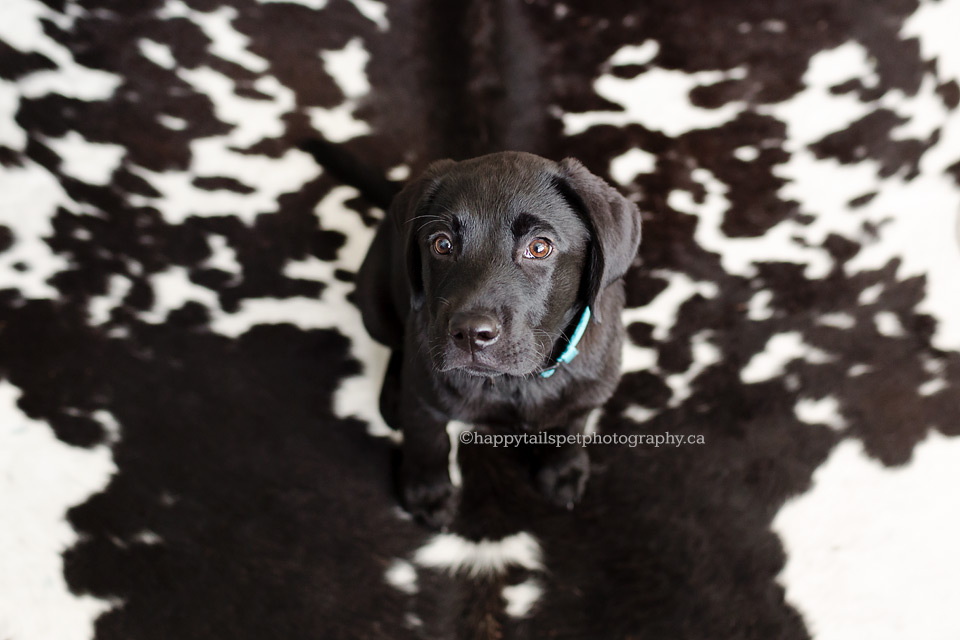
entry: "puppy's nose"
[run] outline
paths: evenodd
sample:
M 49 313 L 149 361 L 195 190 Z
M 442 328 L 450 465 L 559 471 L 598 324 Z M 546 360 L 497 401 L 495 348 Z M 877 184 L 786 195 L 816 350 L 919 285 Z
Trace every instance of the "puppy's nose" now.
M 493 317 L 485 314 L 456 312 L 451 318 L 448 326 L 449 334 L 459 348 L 470 352 L 479 351 L 496 342 L 500 334 L 500 323 Z

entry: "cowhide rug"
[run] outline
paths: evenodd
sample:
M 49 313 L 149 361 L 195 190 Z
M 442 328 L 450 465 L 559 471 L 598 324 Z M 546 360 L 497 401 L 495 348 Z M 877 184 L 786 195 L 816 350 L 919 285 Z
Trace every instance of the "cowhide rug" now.
M 960 206 L 960 0 L 702 1 L 378 0 L 1 0 L 0 28 L 0 640 L 345 638 L 758 639 L 960 639 L 960 252 L 957 229 Z M 458 448 L 465 502 L 461 518 L 446 534 L 427 531 L 399 510 L 392 482 L 396 438 L 375 410 L 386 351 L 366 337 L 350 299 L 352 281 L 381 210 L 321 167 L 298 146 L 321 136 L 380 175 L 400 182 L 432 160 L 510 149 L 578 158 L 633 197 L 646 217 L 641 267 L 630 274 L 624 381 L 595 426 L 600 434 L 703 436 L 704 444 L 589 447 L 595 472 L 583 502 L 573 512 L 549 507 L 531 485 L 521 451 L 475 445 Z

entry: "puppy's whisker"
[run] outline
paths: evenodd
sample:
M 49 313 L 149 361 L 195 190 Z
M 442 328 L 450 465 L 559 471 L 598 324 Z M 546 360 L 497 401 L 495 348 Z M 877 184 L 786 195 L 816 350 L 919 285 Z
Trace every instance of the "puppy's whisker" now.
M 443 365 L 443 345 L 437 345 L 431 349 L 429 356 L 429 363 L 432 369 L 435 373 L 440 371 Z
M 457 217 L 457 212 L 447 206 L 443 205 L 436 205 L 439 210 L 444 213 L 448 214 L 452 217 Z
M 445 219 L 444 217 L 434 214 L 420 214 L 422 215 L 415 216 L 404 222 L 404 224 L 411 224 L 415 221 L 419 220 L 444 221 Z
M 425 345 L 429 346 L 429 342 L 427 341 L 421 341 L 418 346 L 417 351 L 417 355 L 421 354 L 423 350 Z M 430 354 L 430 350 L 428 348 L 428 355 Z
M 416 229 L 417 234 L 425 228 L 425 227 L 434 222 L 443 222 L 446 220 L 444 217 L 430 214 L 425 214 L 416 216 L 404 222 L 404 225 L 411 225 L 415 222 L 422 222 Z
M 545 330 L 535 328 L 533 331 L 536 338 L 540 338 L 539 342 L 540 342 L 544 350 L 548 350 L 552 348 L 553 343 L 556 341 L 552 339 L 550 334 Z
M 429 346 L 428 351 L 428 357 L 431 363 L 435 362 L 441 359 L 442 354 L 444 346 L 443 344 L 435 344 Z M 421 343 L 421 350 L 423 345 Z
M 416 232 L 418 233 L 421 231 L 433 221 L 427 221 L 422 224 L 417 228 Z
M 419 226 L 416 230 L 415 233 L 419 233 L 432 222 L 428 221 Z

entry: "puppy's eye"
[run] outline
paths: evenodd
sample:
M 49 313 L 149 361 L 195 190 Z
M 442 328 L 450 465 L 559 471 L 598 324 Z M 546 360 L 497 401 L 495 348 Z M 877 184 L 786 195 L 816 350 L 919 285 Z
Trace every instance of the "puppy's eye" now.
M 436 238 L 433 243 L 433 250 L 439 255 L 447 255 L 451 253 L 453 249 L 453 244 L 449 237 L 442 235 Z
M 535 238 L 528 246 L 523 253 L 523 257 L 530 259 L 544 259 L 552 253 L 553 247 L 550 242 L 543 238 Z

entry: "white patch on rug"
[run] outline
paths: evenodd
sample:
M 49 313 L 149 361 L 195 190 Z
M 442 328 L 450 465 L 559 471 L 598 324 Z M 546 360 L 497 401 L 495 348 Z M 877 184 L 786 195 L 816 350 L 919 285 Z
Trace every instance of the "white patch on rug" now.
M 417 593 L 418 589 L 416 568 L 409 562 L 402 559 L 394 559 L 388 567 L 384 577 L 388 584 L 404 593 L 411 595 Z
M 138 47 L 141 53 L 149 60 L 158 66 L 165 69 L 171 70 L 177 67 L 177 63 L 172 51 L 168 45 L 150 39 L 144 38 L 138 41 Z
M 543 593 L 543 589 L 535 579 L 531 578 L 519 584 L 505 586 L 501 592 L 506 604 L 505 610 L 508 615 L 515 618 L 520 618 L 527 617 L 531 613 L 534 606 Z
M 334 108 L 314 107 L 308 107 L 311 124 L 325 139 L 335 143 L 341 143 L 360 136 L 365 135 L 372 131 L 366 122 L 353 118 L 354 105 L 342 104 Z
M 747 312 L 747 318 L 752 321 L 761 322 L 769 319 L 774 316 L 774 310 L 770 305 L 773 299 L 773 294 L 771 290 L 767 289 L 760 289 L 754 293 L 748 303 Z
M 239 14 L 236 8 L 227 6 L 220 7 L 214 11 L 196 11 L 181 0 L 167 0 L 156 13 L 157 18 L 164 20 L 183 18 L 198 26 L 210 40 L 209 53 L 224 60 L 234 63 L 254 73 L 262 73 L 268 70 L 269 64 L 267 60 L 251 52 L 248 47 L 250 43 L 249 38 L 234 28 L 232 22 Z
M 634 404 L 629 406 L 624 410 L 623 415 L 637 423 L 639 425 L 644 426 L 646 422 L 656 416 L 659 412 L 659 410 L 652 409 L 636 404 Z
M 843 416 L 837 398 L 833 396 L 827 396 L 821 399 L 803 398 L 798 399 L 794 407 L 796 416 L 800 421 L 810 424 L 822 424 L 839 431 L 846 427 L 846 421 Z
M 385 174 L 388 179 L 392 181 L 407 181 L 410 177 L 410 166 L 405 164 L 400 164 L 388 169 Z
M 69 28 L 77 9 L 68 7 L 67 15 L 53 11 L 41 3 L 28 0 L 5 0 L 0 28 L 0 38 L 24 53 L 35 52 L 46 55 L 58 68 L 35 71 L 19 79 L 16 83 L 0 81 L 0 143 L 22 152 L 27 137 L 14 119 L 21 98 L 39 98 L 51 93 L 87 101 L 110 99 L 121 82 L 121 78 L 113 74 L 88 68 L 76 63 L 71 52 L 44 33 L 41 20 L 48 19 L 64 28 Z M 57 298 L 58 292 L 47 283 L 50 277 L 68 268 L 68 263 L 63 257 L 53 254 L 44 239 L 53 235 L 51 219 L 60 205 L 76 211 L 77 206 L 48 171 L 32 161 L 25 160 L 23 166 L 6 167 L 0 170 L 0 223 L 11 229 L 15 242 L 12 248 L 0 255 L 0 287 L 17 289 L 27 299 Z M 125 151 L 114 145 L 93 143 L 72 132 L 61 138 L 46 141 L 62 159 L 65 172 L 95 184 L 106 183 Z M 27 268 L 22 271 L 11 268 L 19 262 Z
M 163 544 L 163 540 L 159 535 L 152 531 L 148 530 L 143 530 L 136 533 L 132 534 L 129 540 L 131 543 L 147 546 L 154 546 Z
M 609 60 L 608 64 L 612 66 L 641 65 L 647 64 L 653 61 L 660 51 L 660 47 L 658 42 L 654 40 L 647 40 L 639 45 L 627 45 L 620 48 Z
M 238 15 L 238 11 L 235 7 L 222 6 L 214 11 L 204 12 L 189 10 L 188 18 L 202 30 L 211 39 L 210 53 L 220 58 L 237 64 L 255 73 L 265 73 L 269 68 L 269 62 L 249 50 L 250 39 L 234 28 L 231 23 Z
M 927 356 L 923 356 L 923 367 L 928 379 L 918 387 L 918 393 L 922 396 L 929 396 L 938 393 L 947 388 L 945 376 L 946 372 L 946 366 L 942 360 L 935 360 Z
M 19 94 L 15 83 L 0 79 L 0 144 L 11 149 L 24 150 L 27 139 L 26 133 L 16 122 L 16 117 L 19 107 Z
M 922 2 L 914 13 L 906 19 L 901 30 L 901 38 L 918 38 L 923 60 L 936 59 L 938 72 L 943 79 L 960 79 L 960 49 L 957 45 L 956 25 L 960 24 L 960 2 Z
M 805 265 L 805 276 L 822 279 L 834 266 L 834 261 L 822 245 L 831 232 L 864 244 L 863 250 L 846 265 L 848 274 L 881 268 L 896 256 L 903 259 L 898 278 L 926 275 L 928 293 L 917 309 L 939 319 L 933 343 L 941 349 L 960 349 L 960 298 L 956 294 L 956 274 L 960 272 L 960 249 L 955 241 L 956 210 L 960 210 L 960 194 L 944 169 L 957 160 L 960 147 L 960 119 L 950 117 L 935 91 L 936 83 L 928 77 L 915 97 L 892 91 L 875 103 L 862 103 L 855 94 L 834 95 L 829 88 L 846 80 L 859 79 L 869 86 L 877 81 L 873 60 L 861 45 L 852 42 L 815 54 L 804 77 L 805 89 L 788 101 L 758 108 L 787 124 L 788 138 L 784 147 L 791 154 L 788 163 L 776 166 L 775 174 L 787 180 L 780 193 L 781 198 L 801 202 L 801 211 L 815 215 L 811 225 L 787 219 L 758 238 L 728 238 L 719 228 L 729 207 L 727 187 L 705 169 L 694 170 L 694 178 L 708 190 L 705 202 L 697 205 L 689 193 L 673 191 L 668 199 L 672 208 L 700 217 L 695 236 L 701 247 L 720 255 L 725 272 L 749 277 L 755 274 L 755 262 L 786 261 Z M 942 127 L 941 140 L 922 158 L 920 175 L 908 182 L 900 174 L 881 180 L 877 162 L 869 160 L 846 166 L 831 160 L 818 160 L 807 147 L 828 134 L 839 131 L 882 106 L 907 118 L 909 123 L 893 131 L 896 138 L 915 136 L 926 138 L 937 126 Z M 878 195 L 858 209 L 850 209 L 850 200 L 875 191 Z M 879 240 L 871 239 L 863 230 L 866 222 L 879 226 Z
M 146 322 L 157 324 L 164 322 L 171 311 L 178 309 L 188 302 L 197 302 L 212 311 L 219 309 L 219 300 L 218 295 L 215 291 L 194 283 L 190 280 L 188 270 L 180 266 L 172 266 L 161 272 L 151 275 L 149 282 L 154 294 L 154 305 L 149 311 L 141 312 L 139 318 Z
M 181 131 L 186 129 L 189 123 L 185 119 L 161 113 L 157 115 L 157 121 L 163 126 L 173 131 Z
M 623 343 L 621 359 L 621 372 L 626 373 L 638 371 L 646 371 L 655 369 L 657 366 L 658 353 L 656 349 L 649 347 L 635 345 L 628 337 Z
M 955 490 L 960 484 L 960 440 L 932 433 L 915 449 L 912 461 L 904 467 L 887 468 L 864 454 L 861 442 L 850 440 L 841 443 L 814 475 L 810 491 L 784 504 L 771 526 L 783 541 L 788 561 L 778 579 L 786 589 L 786 599 L 801 612 L 812 636 L 818 640 L 846 640 L 850 638 L 950 640 L 960 637 L 960 609 L 956 605 L 960 558 L 956 543 L 960 536 L 960 501 Z
M 787 124 L 788 141 L 785 148 L 792 153 L 805 150 L 807 146 L 834 132 L 842 130 L 874 110 L 870 104 L 862 102 L 854 92 L 839 95 L 830 93 L 828 88 L 854 78 L 862 79 L 867 86 L 875 86 L 878 80 L 870 54 L 860 43 L 850 41 L 835 48 L 817 52 L 812 56 L 803 78 L 804 89 L 788 100 L 757 108 L 760 113 L 768 114 Z
M 67 27 L 72 19 L 50 9 L 42 3 L 31 0 L 3 0 L 3 18 L 0 22 L 0 39 L 22 52 L 39 52 L 54 62 L 57 68 L 35 71 L 15 82 L 20 96 L 30 98 L 37 98 L 53 93 L 86 101 L 105 100 L 112 96 L 122 79 L 117 75 L 83 66 L 77 63 L 70 51 L 47 35 L 43 29 L 41 20 L 46 19 Z
M 112 607 L 112 603 L 86 595 L 78 596 L 71 593 L 64 580 L 61 554 L 77 542 L 78 536 L 65 519 L 65 512 L 103 489 L 116 469 L 110 448 L 104 444 L 88 449 L 70 446 L 58 440 L 47 423 L 30 419 L 15 405 L 21 391 L 6 381 L 0 381 L 0 477 L 0 491 L 3 512 L 14 516 L 4 518 L 0 534 L 0 637 L 15 640 L 43 639 L 86 640 L 93 637 L 93 625 L 96 618 Z
M 625 325 L 635 322 L 643 322 L 653 326 L 653 338 L 660 343 L 669 339 L 671 328 L 676 324 L 681 306 L 698 294 L 708 299 L 714 299 L 718 294 L 717 286 L 713 282 L 703 281 L 694 281 L 686 273 L 664 270 L 649 271 L 649 275 L 667 280 L 668 284 L 650 303 L 641 307 L 624 309 L 620 316 Z
M 132 286 L 130 279 L 122 275 L 114 274 L 109 277 L 107 291 L 104 295 L 90 297 L 88 304 L 89 323 L 93 326 L 102 325 L 110 319 L 112 311 L 121 306 L 124 298 L 129 292 Z
M 878 332 L 882 335 L 890 337 L 902 337 L 907 334 L 897 315 L 889 311 L 883 311 L 875 314 L 874 319 Z
M 97 421 L 104 428 L 106 442 L 112 445 L 120 441 L 122 435 L 119 423 L 111 412 L 105 409 L 97 409 L 89 414 L 89 417 Z
M 89 184 L 104 185 L 108 184 L 126 153 L 126 148 L 119 145 L 89 142 L 75 131 L 70 131 L 60 138 L 48 138 L 44 141 L 62 160 L 60 168 L 66 174 Z
M 231 285 L 238 282 L 242 279 L 242 268 L 237 258 L 236 250 L 230 245 L 225 237 L 215 234 L 208 235 L 208 243 L 211 253 L 210 257 L 203 263 L 203 267 L 218 269 L 234 276 L 231 281 Z
M 733 153 L 735 158 L 744 162 L 752 162 L 759 157 L 759 149 L 753 146 L 743 146 L 735 149 Z
M 666 342 L 669 338 L 671 329 L 676 323 L 681 305 L 697 294 L 709 299 L 717 297 L 718 291 L 714 283 L 703 281 L 695 281 L 682 272 L 659 270 L 650 274 L 668 280 L 668 286 L 645 306 L 624 309 L 621 314 L 622 323 L 627 326 L 637 321 L 653 325 L 653 338 L 658 342 Z M 677 398 L 687 398 L 690 393 L 690 383 L 705 368 L 716 361 L 720 354 L 706 339 L 706 334 L 696 337 L 695 356 L 698 360 L 692 369 L 686 372 L 670 375 L 660 370 L 658 363 L 658 352 L 655 348 L 638 346 L 628 339 L 623 343 L 621 371 L 625 372 L 648 371 L 662 376 Z M 641 422 L 656 413 L 640 407 L 634 407 L 627 410 L 628 415 Z M 674 405 L 682 400 L 673 400 Z
M 794 254 L 791 261 L 804 261 L 819 268 L 806 270 L 809 277 L 823 277 L 825 264 L 815 265 L 809 260 L 799 260 L 798 252 L 810 258 L 831 232 L 864 244 L 862 250 L 845 266 L 848 274 L 879 269 L 895 257 L 903 260 L 896 276 L 900 279 L 922 275 L 926 277 L 926 295 L 916 309 L 938 319 L 933 345 L 946 350 L 960 349 L 960 298 L 956 294 L 956 274 L 960 272 L 960 249 L 955 240 L 956 211 L 960 210 L 960 192 L 945 169 L 960 158 L 960 121 L 946 110 L 932 77 L 925 78 L 916 96 L 906 96 L 900 91 L 889 91 L 878 101 L 863 104 L 855 94 L 834 95 L 829 87 L 853 78 L 875 83 L 875 62 L 861 44 L 851 42 L 815 55 L 804 77 L 805 89 L 789 101 L 763 108 L 786 124 L 789 136 L 784 148 L 791 154 L 788 163 L 776 167 L 776 174 L 787 180 L 780 193 L 782 199 L 799 201 L 802 211 L 816 216 L 812 225 L 800 225 L 791 221 L 781 223 L 764 236 L 771 257 Z M 846 166 L 831 160 L 818 160 L 806 146 L 880 108 L 890 109 L 908 121 L 891 132 L 895 140 L 915 137 L 923 141 L 939 126 L 942 137 L 921 159 L 920 174 L 908 182 L 902 173 L 880 179 L 878 163 L 870 159 Z M 942 79 L 960 79 L 960 69 L 943 60 L 959 61 L 952 36 L 948 42 L 935 36 L 946 32 L 938 26 L 929 40 L 923 32 L 922 45 L 927 59 L 938 58 Z M 905 33 L 930 26 L 931 16 L 957 12 L 949 3 L 924 5 L 906 25 Z M 875 191 L 877 196 L 857 209 L 850 209 L 850 200 Z M 879 239 L 870 238 L 862 228 L 866 222 L 879 228 Z M 729 243 L 729 253 L 740 255 L 742 240 Z M 794 236 L 812 247 L 796 249 Z
M 8 227 L 14 235 L 14 245 L 0 255 L 0 288 L 15 288 L 27 299 L 50 299 L 58 297 L 58 292 L 46 282 L 53 275 L 68 268 L 66 258 L 53 253 L 44 239 L 53 235 L 51 220 L 58 207 L 73 202 L 62 190 L 59 181 L 43 168 L 27 159 L 23 167 L 11 167 L 0 169 L 0 223 Z M 14 270 L 13 264 L 22 263 L 27 267 L 25 271 Z
M 758 237 L 729 237 L 721 230 L 724 217 L 731 205 L 727 197 L 728 187 L 707 169 L 699 168 L 692 171 L 692 177 L 705 188 L 707 194 L 703 203 L 696 203 L 690 193 L 684 190 L 673 190 L 668 197 L 668 203 L 674 210 L 695 215 L 698 219 L 695 236 L 698 245 L 704 249 L 718 254 L 723 268 L 727 273 L 750 278 L 757 274 L 756 264 L 763 262 L 791 262 L 805 265 L 805 276 L 812 278 L 822 278 L 828 274 L 833 265 L 833 260 L 826 250 L 818 246 L 807 246 L 797 242 L 796 238 L 808 232 L 820 238 L 820 244 L 830 231 L 830 215 L 818 219 L 819 228 L 812 230 L 792 220 L 781 222 Z
M 234 215 L 251 225 L 258 214 L 276 211 L 278 198 L 281 194 L 294 192 L 321 173 L 312 157 L 297 149 L 291 149 L 279 158 L 236 152 L 233 148 L 244 148 L 266 139 L 282 137 L 285 128 L 281 117 L 295 109 L 294 93 L 271 76 L 260 77 L 253 85 L 255 89 L 269 96 L 270 100 L 244 98 L 236 95 L 234 81 L 213 69 L 203 67 L 195 69 L 179 69 L 177 74 L 213 102 L 217 119 L 234 127 L 224 135 L 202 138 L 191 142 L 192 163 L 188 170 L 157 172 L 134 166 L 131 170 L 145 179 L 160 193 L 159 197 L 132 195 L 128 199 L 133 206 L 151 206 L 157 208 L 169 224 L 181 224 L 188 216 L 211 216 Z M 199 177 L 230 177 L 254 189 L 252 193 L 238 193 L 222 189 L 212 190 L 195 187 L 193 180 Z
M 354 5 L 361 14 L 369 20 L 375 23 L 381 31 L 387 30 L 389 24 L 386 17 L 387 9 L 387 4 L 376 0 L 347 0 Z
M 623 126 L 636 123 L 652 130 L 660 131 L 669 136 L 677 136 L 689 130 L 716 127 L 732 120 L 746 107 L 743 103 L 732 102 L 715 109 L 707 109 L 696 106 L 689 99 L 690 92 L 697 87 L 745 77 L 746 71 L 741 68 L 724 71 L 703 71 L 691 73 L 676 70 L 654 67 L 628 80 L 605 72 L 596 80 L 593 88 L 598 95 L 623 107 L 622 111 L 574 113 L 562 113 L 564 135 L 571 136 L 579 134 L 594 126 L 601 125 Z M 611 67 L 634 64 L 639 60 L 647 61 L 654 58 L 660 46 L 649 41 L 640 46 L 628 45 L 613 55 L 607 63 Z
M 858 304 L 862 306 L 872 305 L 878 302 L 884 290 L 884 283 L 881 282 L 865 288 L 861 291 L 858 297 Z
M 370 57 L 369 53 L 364 49 L 362 40 L 358 38 L 352 38 L 343 49 L 323 51 L 320 55 L 324 63 L 324 68 L 332 77 L 346 97 L 352 99 L 361 98 L 369 92 L 371 87 L 364 71 Z
M 664 381 L 671 390 L 672 394 L 669 405 L 676 408 L 692 395 L 692 384 L 706 369 L 722 361 L 722 353 L 719 348 L 710 341 L 713 332 L 709 330 L 703 330 L 692 336 L 691 341 L 692 362 L 685 371 L 666 375 Z
M 638 148 L 633 148 L 612 159 L 610 163 L 609 173 L 612 179 L 622 185 L 629 185 L 638 175 L 652 173 L 656 166 L 656 155 Z
M 387 437 L 398 443 L 402 438 L 401 433 L 388 427 L 379 412 L 379 395 L 389 356 L 389 350 L 372 339 L 366 331 L 359 310 L 346 298 L 354 289 L 354 284 L 344 282 L 333 275 L 338 268 L 355 273 L 359 268 L 375 230 L 365 225 L 357 213 L 347 207 L 345 202 L 360 195 L 353 187 L 341 186 L 331 190 L 316 207 L 321 229 L 341 232 L 347 238 L 334 261 L 324 261 L 311 256 L 301 261 L 289 261 L 284 269 L 284 276 L 325 283 L 325 288 L 319 298 L 294 297 L 284 299 L 266 298 L 244 299 L 235 313 L 225 313 L 217 305 L 207 304 L 211 311 L 211 330 L 232 337 L 239 336 L 257 324 L 290 323 L 303 329 L 334 328 L 351 341 L 351 355 L 362 364 L 360 374 L 342 379 L 334 395 L 334 410 L 337 416 L 357 418 L 367 423 L 369 433 L 376 437 Z
M 354 38 L 340 51 L 325 51 L 321 53 L 325 69 L 338 85 L 346 98 L 345 102 L 334 108 L 310 107 L 306 109 L 312 124 L 329 142 L 339 143 L 368 133 L 372 130 L 366 122 L 355 118 L 353 113 L 357 106 L 359 100 L 369 92 L 370 86 L 364 70 L 370 58 L 370 54 L 365 50 L 361 39 Z
M 260 4 L 275 3 L 295 4 L 304 6 L 314 10 L 320 10 L 326 7 L 328 0 L 257 0 Z
M 741 370 L 741 379 L 746 384 L 753 384 L 766 381 L 784 375 L 786 365 L 795 360 L 801 359 L 811 364 L 822 364 L 830 361 L 830 355 L 804 342 L 802 334 L 796 331 L 790 331 L 773 335 L 767 342 L 763 350 L 754 355 L 746 366 Z
M 420 566 L 446 571 L 451 574 L 464 573 L 474 577 L 484 575 L 501 574 L 511 566 L 517 566 L 531 570 L 541 570 L 543 566 L 540 545 L 533 536 L 525 532 L 520 532 L 495 541 L 483 539 L 478 542 L 469 540 L 454 534 L 443 533 L 437 534 L 415 552 L 414 563 Z
M 856 318 L 848 313 L 837 312 L 820 315 L 816 320 L 817 324 L 845 330 L 851 329 L 856 326 Z

